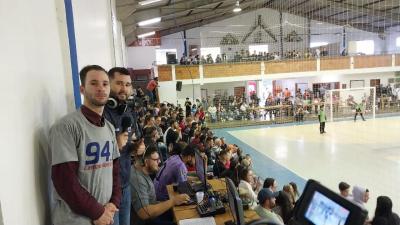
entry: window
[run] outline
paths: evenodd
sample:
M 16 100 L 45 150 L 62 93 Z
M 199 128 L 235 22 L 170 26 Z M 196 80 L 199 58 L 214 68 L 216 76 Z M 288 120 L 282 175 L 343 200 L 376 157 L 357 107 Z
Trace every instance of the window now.
M 174 53 L 175 55 L 177 54 L 177 50 L 175 49 L 156 49 L 156 64 L 159 65 L 167 64 L 167 53 Z
M 253 52 L 255 51 L 257 55 L 261 52 L 262 53 L 266 52 L 267 54 L 268 52 L 268 45 L 249 45 L 249 53 L 251 54 L 255 53 Z
M 370 55 L 374 54 L 374 41 L 372 40 L 366 40 L 364 41 L 357 41 L 356 44 L 356 52 L 358 53 L 367 54 L 365 55 Z
M 400 37 L 397 37 L 396 40 L 396 46 L 399 47 L 400 47 Z
M 328 45 L 328 42 L 311 42 L 310 44 L 310 48 L 321 47 L 319 46 L 324 46 Z
M 204 56 L 204 58 L 207 58 L 207 55 L 210 54 L 211 54 L 211 55 L 214 61 L 216 59 L 217 55 L 220 55 L 221 54 L 221 50 L 220 47 L 208 47 L 206 48 L 200 48 L 201 57 L 202 56 Z

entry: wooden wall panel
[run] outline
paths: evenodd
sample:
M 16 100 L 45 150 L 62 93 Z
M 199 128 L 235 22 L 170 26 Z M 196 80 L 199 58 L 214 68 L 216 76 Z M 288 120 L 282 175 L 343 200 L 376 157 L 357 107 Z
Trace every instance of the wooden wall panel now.
M 375 56 L 355 56 L 354 59 L 354 67 L 355 69 L 364 68 L 386 67 L 390 67 L 392 64 L 392 56 L 390 55 L 377 55 Z
M 336 58 L 322 58 L 320 61 L 320 70 L 337 70 L 350 69 L 350 57 L 338 57 Z
M 172 67 L 170 66 L 158 66 L 158 73 L 159 81 L 172 81 Z
M 267 74 L 282 73 L 301 72 L 316 71 L 317 69 L 317 63 L 315 59 L 313 60 L 297 60 L 281 61 L 265 62 L 265 73 Z
M 248 63 L 226 64 L 212 64 L 204 65 L 203 68 L 204 74 L 204 78 L 211 78 L 228 77 L 235 76 L 256 75 L 260 75 L 261 73 L 261 64 L 262 63 L 259 62 L 255 63 Z
M 400 66 L 400 54 L 396 54 L 395 57 L 395 66 Z
M 197 65 L 189 66 L 183 66 L 185 65 L 180 66 L 176 65 L 175 68 L 176 80 L 195 79 L 199 79 L 200 77 L 199 70 L 199 66 Z

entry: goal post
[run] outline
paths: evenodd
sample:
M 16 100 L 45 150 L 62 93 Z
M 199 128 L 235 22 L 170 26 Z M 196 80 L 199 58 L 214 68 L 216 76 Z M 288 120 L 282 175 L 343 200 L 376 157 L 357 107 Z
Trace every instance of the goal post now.
M 376 101 L 376 91 L 375 87 L 365 87 L 363 88 L 337 89 L 329 90 L 326 91 L 325 102 L 325 109 L 327 116 L 331 122 L 343 119 L 353 118 L 355 114 L 356 105 L 360 104 L 362 112 L 365 117 L 375 119 Z

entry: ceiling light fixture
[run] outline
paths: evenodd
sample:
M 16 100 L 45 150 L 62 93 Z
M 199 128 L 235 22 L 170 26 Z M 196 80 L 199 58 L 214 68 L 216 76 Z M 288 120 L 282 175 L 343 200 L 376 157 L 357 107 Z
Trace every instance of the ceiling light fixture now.
M 150 32 L 138 35 L 138 38 L 143 38 L 154 35 L 155 33 L 155 31 L 151 31 L 153 32 Z
M 237 0 L 235 5 L 235 9 L 234 7 L 233 12 L 237 13 L 238 12 L 242 11 L 242 9 L 241 9 L 239 4 L 239 0 Z
M 144 26 L 160 22 L 161 21 L 161 17 L 157 17 L 152 19 L 142 21 L 137 24 L 140 26 Z
M 162 1 L 163 0 L 143 0 L 145 1 L 141 1 L 140 0 L 139 5 L 143 6 L 151 4 Z

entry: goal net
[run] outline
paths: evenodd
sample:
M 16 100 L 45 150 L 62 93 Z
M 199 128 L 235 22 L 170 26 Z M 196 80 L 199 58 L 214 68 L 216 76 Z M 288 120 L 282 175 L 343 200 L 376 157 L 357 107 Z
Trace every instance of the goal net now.
M 357 104 L 361 110 L 363 114 L 364 118 L 375 118 L 376 98 L 376 92 L 375 87 L 365 87 L 363 88 L 339 89 L 330 90 L 326 92 L 325 101 L 326 102 L 325 107 L 326 114 L 329 121 L 336 121 L 345 119 L 354 118 L 356 111 Z

